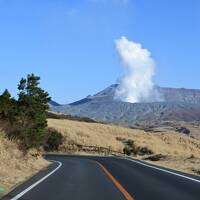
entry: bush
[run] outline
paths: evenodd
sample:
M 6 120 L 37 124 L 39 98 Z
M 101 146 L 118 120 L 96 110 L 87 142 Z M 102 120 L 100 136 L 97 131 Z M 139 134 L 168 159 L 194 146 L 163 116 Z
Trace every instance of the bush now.
M 128 155 L 132 155 L 131 154 L 136 156 L 137 155 L 141 155 L 141 156 L 145 155 L 149 155 L 153 154 L 153 151 L 147 147 L 145 147 L 137 146 L 133 140 L 129 139 L 130 140 L 126 140 L 122 142 L 126 145 L 123 150 L 124 154 Z
M 149 147 L 138 147 L 137 149 L 137 153 L 140 155 L 149 155 L 153 154 L 153 151 L 149 149 L 147 148 Z
M 134 141 L 129 139 L 130 140 L 126 140 L 125 143 L 126 147 L 124 147 L 128 149 L 129 156 L 132 152 L 132 154 L 137 155 L 138 151 L 138 147 L 135 145 Z
M 58 147 L 63 144 L 64 139 L 62 134 L 56 130 L 52 128 L 49 128 L 47 132 L 47 136 L 45 137 L 47 137 L 44 145 L 44 149 L 47 151 L 56 151 L 60 148 Z
M 130 139 L 129 138 L 126 142 L 125 141 L 126 145 L 130 147 L 134 147 L 135 145 L 134 141 Z
M 184 127 L 179 127 L 181 128 L 176 128 L 176 132 L 182 133 L 188 135 L 190 134 L 190 130 L 188 128 Z
M 128 147 L 124 147 L 123 152 L 124 154 L 130 156 L 131 155 L 131 151 Z
M 192 168 L 192 170 L 195 174 L 200 175 L 200 169 Z
M 162 160 L 160 159 L 165 159 L 166 157 L 166 155 L 158 154 L 150 156 L 149 156 L 144 159 L 144 160 L 157 161 Z

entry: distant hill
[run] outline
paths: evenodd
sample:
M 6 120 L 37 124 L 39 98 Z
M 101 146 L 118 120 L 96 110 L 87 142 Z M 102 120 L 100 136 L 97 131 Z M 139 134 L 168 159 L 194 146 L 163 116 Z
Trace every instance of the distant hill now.
M 70 104 L 58 106 L 53 106 L 52 109 L 53 111 L 57 111 L 72 115 L 84 117 L 88 117 L 92 119 L 107 122 L 126 124 L 131 125 L 143 121 L 151 121 L 155 122 L 166 121 L 200 121 L 200 90 L 195 89 L 173 88 L 156 87 L 159 92 L 164 102 L 142 103 L 130 103 L 118 101 L 114 99 L 114 95 L 118 85 L 114 84 L 101 91 L 93 96 L 89 96 L 85 98 Z
M 52 100 L 49 102 L 49 106 L 52 107 L 56 106 L 60 106 L 62 105 Z
M 89 118 L 85 117 L 76 116 L 68 115 L 61 113 L 54 112 L 50 111 L 47 111 L 46 116 L 47 114 L 47 118 L 52 119 L 64 119 L 78 121 L 84 122 L 97 123 L 97 122 Z

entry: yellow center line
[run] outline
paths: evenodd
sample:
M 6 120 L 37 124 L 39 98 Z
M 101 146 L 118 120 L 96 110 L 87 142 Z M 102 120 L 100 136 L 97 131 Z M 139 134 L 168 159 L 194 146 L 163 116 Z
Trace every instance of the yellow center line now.
M 105 173 L 111 180 L 121 193 L 122 193 L 126 200 L 134 200 L 134 199 L 125 189 L 115 178 L 100 162 L 96 161 L 96 162 L 101 168 Z

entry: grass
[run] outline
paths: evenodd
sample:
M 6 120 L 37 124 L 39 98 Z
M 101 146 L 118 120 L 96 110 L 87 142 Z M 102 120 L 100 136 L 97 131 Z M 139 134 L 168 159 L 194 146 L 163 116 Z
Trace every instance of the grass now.
M 94 146 L 109 147 L 114 150 L 123 152 L 124 145 L 123 140 L 133 140 L 135 145 L 139 147 L 144 147 L 150 150 L 156 154 L 161 154 L 166 155 L 166 158 L 153 163 L 156 164 L 168 167 L 186 172 L 193 173 L 198 172 L 200 168 L 200 140 L 195 139 L 185 135 L 180 134 L 170 129 L 167 133 L 165 132 L 153 133 L 135 129 L 126 128 L 114 125 L 110 125 L 94 123 L 80 122 L 68 120 L 48 119 L 48 123 L 49 127 L 53 127 L 62 133 L 65 139 L 64 146 L 68 149 L 67 147 L 74 144 L 90 145 Z M 143 159 L 145 156 L 138 156 L 139 159 Z
M 3 132 L 0 132 L 0 186 L 4 191 L 0 192 L 0 197 L 5 194 L 24 181 L 48 165 L 48 162 L 45 160 L 40 156 L 36 157 L 37 156 L 33 156 L 37 153 L 35 150 L 31 150 L 25 155 L 19 150 L 17 144 L 13 141 L 8 140 L 5 136 Z
M 56 129 L 64 135 L 64 144 L 61 146 L 60 151 L 67 150 L 72 153 L 77 153 L 74 144 L 78 144 L 90 146 L 97 146 L 109 148 L 113 150 L 122 152 L 126 144 L 122 141 L 129 141 L 129 143 L 133 144 L 140 149 L 147 149 L 155 154 L 159 154 L 164 155 L 164 159 L 152 163 L 159 165 L 182 171 L 198 175 L 200 175 L 200 140 L 184 135 L 178 133 L 172 130 L 154 133 L 141 130 L 126 128 L 114 125 L 76 121 L 63 119 L 48 119 L 48 126 Z M 15 141 L 10 141 L 5 137 L 3 132 L 0 131 L 0 197 L 37 172 L 48 165 L 48 162 L 44 160 L 41 156 L 36 157 L 37 151 L 31 150 L 25 155 L 19 150 Z M 137 155 L 137 159 L 145 159 L 148 155 Z M 78 154 L 84 154 L 89 152 L 78 151 Z M 6 190 L 2 193 L 2 188 Z M 0 127 L 4 126 L 0 123 Z M 151 160 L 146 162 L 152 162 Z

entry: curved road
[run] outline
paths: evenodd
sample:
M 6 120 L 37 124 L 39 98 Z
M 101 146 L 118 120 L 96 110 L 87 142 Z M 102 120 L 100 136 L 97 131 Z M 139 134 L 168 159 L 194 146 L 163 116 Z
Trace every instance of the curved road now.
M 49 168 L 50 169 L 41 172 L 22 185 L 17 188 L 6 196 L 4 200 L 10 199 L 15 200 L 19 199 L 24 200 L 112 200 L 110 199 L 117 200 L 200 200 L 200 178 L 196 176 L 181 173 L 166 169 L 156 167 L 142 162 L 114 157 L 65 156 L 48 155 L 46 159 L 57 161 L 59 161 L 59 163 L 54 162 Z

